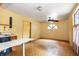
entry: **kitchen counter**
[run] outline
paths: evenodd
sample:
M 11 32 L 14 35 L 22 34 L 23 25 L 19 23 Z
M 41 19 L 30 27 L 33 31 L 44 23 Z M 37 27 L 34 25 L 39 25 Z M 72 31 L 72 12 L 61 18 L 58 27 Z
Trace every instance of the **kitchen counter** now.
M 21 38 L 23 39 L 19 39 L 6 42 L 2 43 L 0 43 L 0 51 L 4 50 L 11 47 L 23 44 L 28 42 L 34 39 L 26 38 Z

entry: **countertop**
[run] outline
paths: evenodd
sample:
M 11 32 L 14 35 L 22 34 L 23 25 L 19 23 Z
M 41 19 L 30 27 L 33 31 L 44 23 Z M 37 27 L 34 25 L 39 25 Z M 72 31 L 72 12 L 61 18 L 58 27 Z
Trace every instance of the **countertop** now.
M 30 41 L 34 39 L 26 38 L 21 38 L 23 39 L 19 39 L 6 42 L 2 43 L 0 43 L 0 51 L 1 51 L 14 46 L 21 45 L 21 44 L 29 42 Z
M 0 38 L 5 37 L 16 36 L 18 35 L 0 35 Z

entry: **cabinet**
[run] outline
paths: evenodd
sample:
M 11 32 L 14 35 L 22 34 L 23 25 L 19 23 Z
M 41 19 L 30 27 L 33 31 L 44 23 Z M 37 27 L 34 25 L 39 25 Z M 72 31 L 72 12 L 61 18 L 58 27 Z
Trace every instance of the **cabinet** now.
M 6 36 L 0 35 L 0 43 L 2 43 L 6 42 L 11 41 L 11 37 L 10 36 Z M 9 54 L 12 50 L 12 48 L 7 48 L 9 49 L 6 49 L 2 51 L 0 51 L 0 56 L 5 56 Z

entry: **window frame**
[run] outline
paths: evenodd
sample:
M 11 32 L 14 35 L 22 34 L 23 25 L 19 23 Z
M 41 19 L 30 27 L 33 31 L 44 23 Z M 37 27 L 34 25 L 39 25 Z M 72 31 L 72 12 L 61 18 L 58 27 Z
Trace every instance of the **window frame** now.
M 75 19 L 76 15 L 75 17 L 76 14 L 79 10 L 79 9 L 77 9 L 73 16 L 74 16 L 74 21 L 73 19 L 74 23 L 74 27 L 75 26 L 79 25 L 79 21 L 78 24 L 76 22 L 79 20 L 75 20 L 76 18 Z

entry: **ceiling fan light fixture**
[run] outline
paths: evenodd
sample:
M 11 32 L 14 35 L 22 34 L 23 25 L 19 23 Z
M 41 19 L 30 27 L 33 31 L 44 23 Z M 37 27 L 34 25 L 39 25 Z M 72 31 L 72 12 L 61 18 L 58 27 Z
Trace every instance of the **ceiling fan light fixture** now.
M 48 22 L 58 22 L 58 20 L 54 20 L 53 18 L 49 17 Z
M 53 22 L 54 19 L 53 19 L 50 17 L 49 16 L 48 22 Z

